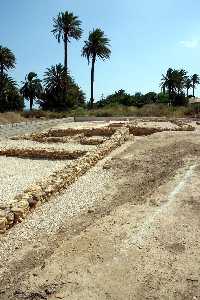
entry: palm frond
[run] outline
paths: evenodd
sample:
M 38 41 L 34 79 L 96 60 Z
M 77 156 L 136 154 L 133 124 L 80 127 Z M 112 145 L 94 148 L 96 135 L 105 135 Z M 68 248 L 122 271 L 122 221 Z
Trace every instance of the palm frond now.
M 15 67 L 16 61 L 15 55 L 13 54 L 11 50 L 6 47 L 0 46 L 0 65 L 2 69 L 7 71 L 9 69 L 13 69 Z
M 72 38 L 77 40 L 81 38 L 83 31 L 81 28 L 81 26 L 82 22 L 77 18 L 79 17 L 72 15 L 74 14 L 67 11 L 65 12 L 60 12 L 57 17 L 58 18 L 53 18 L 53 28 L 52 32 L 60 44 L 61 39 L 65 41 L 65 38 L 68 42 Z
M 90 63 L 90 59 L 96 59 L 96 57 L 98 57 L 103 60 L 109 59 L 111 54 L 110 45 L 109 43 L 110 41 L 105 35 L 103 31 L 101 29 L 97 28 L 98 29 L 94 30 L 91 32 L 89 34 L 88 40 L 86 41 L 82 50 L 82 56 L 87 58 L 88 62 L 89 63 Z

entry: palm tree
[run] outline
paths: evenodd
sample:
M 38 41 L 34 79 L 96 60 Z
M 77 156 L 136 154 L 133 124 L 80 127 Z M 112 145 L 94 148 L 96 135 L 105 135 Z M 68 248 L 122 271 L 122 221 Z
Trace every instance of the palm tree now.
M 18 91 L 17 87 L 17 83 L 10 77 L 6 74 L 3 74 L 3 77 L 1 77 L 1 81 L 2 87 L 0 96 L 2 97 L 3 101 L 6 104 L 8 96 L 9 95 L 13 93 L 17 93 Z
M 24 105 L 23 97 L 20 95 L 17 83 L 13 80 L 14 79 L 6 74 L 3 74 L 2 81 L 2 88 L 0 98 L 0 112 L 10 111 L 21 110 L 23 109 Z
M 194 98 L 195 96 L 195 88 L 199 83 L 200 85 L 200 79 L 198 75 L 196 74 L 194 74 L 191 79 L 192 81 L 193 95 Z
M 179 70 L 174 70 L 173 73 L 173 79 L 175 92 L 179 95 L 182 93 L 185 86 L 185 83 L 187 79 L 187 71 L 183 70 L 185 69 L 181 69 Z
M 57 94 L 61 91 L 64 91 L 66 85 L 67 79 L 67 74 L 65 70 L 65 67 L 62 66 L 62 64 L 59 64 L 55 66 L 52 66 L 46 70 L 44 77 L 44 85 L 47 91 L 52 94 Z
M 64 44 L 64 64 L 66 72 L 68 72 L 68 41 L 69 43 L 71 39 L 73 39 L 77 40 L 81 38 L 83 32 L 80 26 L 82 22 L 77 18 L 79 17 L 72 15 L 74 14 L 67 11 L 65 12 L 60 12 L 57 17 L 58 18 L 53 18 L 53 28 L 52 32 L 60 44 L 61 40 L 63 40 Z
M 25 81 L 24 83 L 23 81 L 23 85 L 20 91 L 20 92 L 24 97 L 30 101 L 30 110 L 32 110 L 33 105 L 33 101 L 39 97 L 41 95 L 42 91 L 42 87 L 41 80 L 37 78 L 37 74 L 33 72 L 31 72 L 26 76 Z
M 192 88 L 192 81 L 190 77 L 187 77 L 185 81 L 185 86 L 187 93 L 187 98 L 189 95 L 189 89 Z
M 15 67 L 16 61 L 15 57 L 11 50 L 5 47 L 1 46 L 0 47 L 0 76 L 3 77 L 4 71 L 6 71 Z
M 174 70 L 171 68 L 170 67 L 167 71 L 166 75 L 163 74 L 162 77 L 161 82 L 161 86 L 163 90 L 164 95 L 166 93 L 166 89 L 168 90 L 169 98 L 170 99 L 171 99 L 171 95 L 173 91 L 174 88 L 173 75 Z
M 161 84 L 164 94 L 165 94 L 167 88 L 167 90 L 169 95 L 170 105 L 171 103 L 171 102 L 174 98 L 176 95 L 180 95 L 183 91 L 184 88 L 186 84 L 187 77 L 187 73 L 184 69 L 178 70 L 170 68 L 167 71 L 166 75 L 162 75 Z
M 89 64 L 91 59 L 92 64 L 91 69 L 91 97 L 90 101 L 91 107 L 93 107 L 94 97 L 94 68 L 97 57 L 98 58 L 105 60 L 110 58 L 111 52 L 109 43 L 110 41 L 104 34 L 104 32 L 100 29 L 98 28 L 89 33 L 89 37 L 87 41 L 85 41 L 85 44 L 82 50 L 82 56 L 87 58 Z
M 5 74 L 6 76 L 5 71 L 7 71 L 15 67 L 16 60 L 14 55 L 11 50 L 6 47 L 0 46 L 0 97 L 2 97 L 3 93 L 4 85 L 5 81 L 4 80 Z
M 62 111 L 66 110 L 75 105 L 79 106 L 84 105 L 85 99 L 85 95 L 80 88 L 69 74 L 67 74 L 65 68 L 62 64 L 58 64 L 47 69 L 45 73 L 43 82 L 44 82 L 45 91 L 44 96 L 41 102 L 41 106 L 50 109 L 54 109 L 58 111 Z M 65 91 L 66 87 L 66 81 L 68 85 L 68 89 L 67 96 Z

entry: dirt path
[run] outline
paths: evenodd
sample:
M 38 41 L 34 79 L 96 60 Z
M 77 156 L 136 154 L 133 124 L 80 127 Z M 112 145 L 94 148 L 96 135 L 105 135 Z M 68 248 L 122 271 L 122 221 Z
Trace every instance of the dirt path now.
M 97 202 L 92 209 L 65 220 L 62 228 L 54 237 L 43 236 L 37 245 L 33 239 L 31 244 L 16 250 L 17 254 L 5 263 L 7 268 L 1 279 L 0 286 L 0 300 L 19 299 L 117 299 L 200 299 L 200 249 L 199 245 L 200 227 L 200 202 L 199 198 L 200 188 L 199 182 L 200 170 L 200 145 L 198 133 L 170 133 L 164 132 L 147 137 L 141 137 L 136 139 L 106 161 L 103 168 L 113 176 L 112 186 L 102 186 L 102 193 L 106 198 L 101 202 Z

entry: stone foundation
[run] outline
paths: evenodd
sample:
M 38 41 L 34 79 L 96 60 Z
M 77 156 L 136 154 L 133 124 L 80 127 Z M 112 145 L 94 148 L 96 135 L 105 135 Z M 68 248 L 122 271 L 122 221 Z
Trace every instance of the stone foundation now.
M 15 224 L 23 221 L 26 217 L 28 213 L 38 205 L 42 203 L 47 202 L 52 196 L 56 195 L 61 192 L 77 180 L 80 176 L 84 174 L 93 166 L 100 160 L 102 159 L 113 150 L 124 143 L 129 137 L 129 131 L 127 127 L 123 127 L 116 131 L 115 131 L 111 138 L 107 140 L 102 144 L 94 151 L 88 153 L 77 161 L 76 160 L 72 166 L 67 167 L 55 172 L 50 176 L 48 178 L 33 185 L 27 189 L 21 194 L 15 197 L 8 207 L 0 207 L 0 233 L 5 233 L 7 229 L 11 228 Z
M 101 144 L 106 141 L 107 138 L 103 137 L 90 137 L 86 138 L 88 137 L 84 137 L 80 139 L 80 143 L 83 145 L 97 145 Z
M 14 148 L 11 148 L 7 149 L 0 149 L 0 156 L 4 155 L 10 157 L 30 158 L 47 159 L 56 159 L 54 160 L 62 159 L 76 159 L 86 154 L 88 152 L 86 151 L 77 150 L 75 151 L 58 150 L 54 149 L 41 149 L 27 148 L 23 149 L 19 148 L 20 149 Z
M 193 126 L 185 124 L 179 124 L 179 127 L 174 129 L 168 128 L 170 129 L 164 128 L 158 128 L 152 127 L 154 128 L 142 127 L 134 125 L 127 125 L 127 126 L 129 129 L 129 133 L 135 136 L 145 136 L 153 134 L 158 132 L 169 131 L 193 131 L 196 129 Z

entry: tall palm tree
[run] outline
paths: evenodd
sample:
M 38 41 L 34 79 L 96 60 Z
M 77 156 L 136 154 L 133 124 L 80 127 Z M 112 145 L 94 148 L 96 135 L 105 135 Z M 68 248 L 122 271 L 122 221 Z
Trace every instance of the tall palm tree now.
M 195 89 L 198 84 L 200 84 L 200 80 L 199 75 L 195 74 L 194 74 L 191 79 L 192 81 L 193 95 L 194 98 L 195 96 Z
M 39 97 L 41 97 L 40 96 L 42 92 L 42 87 L 41 80 L 37 78 L 37 74 L 33 72 L 31 72 L 26 76 L 25 81 L 24 83 L 23 81 L 23 85 L 20 91 L 21 94 L 28 100 L 29 100 L 30 104 L 30 110 L 32 110 L 33 106 L 33 101 Z
M 6 71 L 15 67 L 16 61 L 15 57 L 11 50 L 6 47 L 0 46 L 0 76 L 3 77 L 4 71 Z
M 81 24 L 82 22 L 77 18 L 79 17 L 72 15 L 74 14 L 67 11 L 65 12 L 60 12 L 56 18 L 53 18 L 53 28 L 52 32 L 60 44 L 61 40 L 63 40 L 64 44 L 64 64 L 66 72 L 68 72 L 68 41 L 69 43 L 71 39 L 73 39 L 77 40 L 81 38 L 82 34 Z
M 98 28 L 89 33 L 89 37 L 87 41 L 85 41 L 85 44 L 82 50 L 82 56 L 87 58 L 89 64 L 91 59 L 92 64 L 91 69 L 91 98 L 90 100 L 91 108 L 93 107 L 94 97 L 94 70 L 96 59 L 99 58 L 103 60 L 109 59 L 111 54 L 110 45 L 109 43 L 110 41 L 105 35 L 103 31 Z
M 192 89 L 192 81 L 190 77 L 187 77 L 185 81 L 185 86 L 187 93 L 187 98 L 189 95 L 189 91 L 191 87 Z

